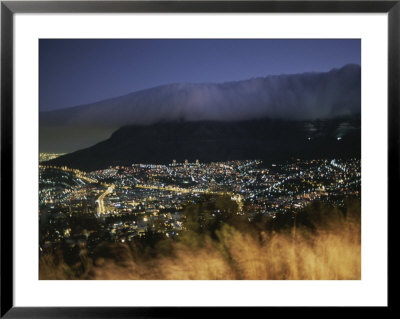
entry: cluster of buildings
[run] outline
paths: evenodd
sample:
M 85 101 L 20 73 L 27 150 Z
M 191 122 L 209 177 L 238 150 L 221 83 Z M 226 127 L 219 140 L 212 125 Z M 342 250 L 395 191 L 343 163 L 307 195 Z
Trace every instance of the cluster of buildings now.
M 39 156 L 39 162 L 43 162 L 51 160 L 63 155 L 65 154 L 63 153 L 40 153 Z
M 123 242 L 130 241 L 134 238 L 144 236 L 151 231 L 167 237 L 178 237 L 184 228 L 183 212 L 187 203 L 194 202 L 203 195 L 226 196 L 237 203 L 237 213 L 251 216 L 260 213 L 271 216 L 290 210 L 301 209 L 315 200 L 337 202 L 348 196 L 360 196 L 361 182 L 360 159 L 331 159 L 305 160 L 295 159 L 284 163 L 266 164 L 259 160 L 234 161 L 214 163 L 187 162 L 179 163 L 175 161 L 167 165 L 137 164 L 122 167 L 118 166 L 88 173 L 63 167 L 40 166 L 39 209 L 41 229 L 41 250 L 58 242 L 68 241 L 74 243 L 78 240 L 91 242 L 93 246 L 104 240 Z

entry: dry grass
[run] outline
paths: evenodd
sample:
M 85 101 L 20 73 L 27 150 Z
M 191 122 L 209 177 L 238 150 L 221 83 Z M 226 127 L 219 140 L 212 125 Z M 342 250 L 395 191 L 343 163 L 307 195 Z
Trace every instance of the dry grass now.
M 331 232 L 323 232 L 310 238 L 299 236 L 293 237 L 286 234 L 273 234 L 259 242 L 249 235 L 239 233 L 234 230 L 230 230 L 230 236 L 225 236 L 223 241 L 227 250 L 232 257 L 233 262 L 238 270 L 238 279 L 268 279 L 279 280 L 288 279 L 292 280 L 307 279 L 361 279 L 361 243 L 357 235 L 343 231 L 337 233 Z
M 176 280 L 197 279 L 207 280 L 230 279 L 259 280 L 335 280 L 339 279 L 354 280 L 361 280 L 361 243 L 360 222 L 348 221 L 320 230 L 315 233 L 299 228 L 296 233 L 290 232 L 260 232 L 255 235 L 249 232 L 241 232 L 231 226 L 225 225 L 217 232 L 217 241 L 205 236 L 201 245 L 194 247 L 180 242 L 172 243 L 169 256 L 161 255 L 151 258 L 141 259 L 131 253 L 127 246 L 119 245 L 120 255 L 117 259 L 113 258 L 95 258 L 93 263 L 90 259 L 83 260 L 80 267 L 72 268 L 61 261 L 56 262 L 53 256 L 43 256 L 40 261 L 40 279 L 110 279 L 114 280 L 125 279 L 172 279 Z

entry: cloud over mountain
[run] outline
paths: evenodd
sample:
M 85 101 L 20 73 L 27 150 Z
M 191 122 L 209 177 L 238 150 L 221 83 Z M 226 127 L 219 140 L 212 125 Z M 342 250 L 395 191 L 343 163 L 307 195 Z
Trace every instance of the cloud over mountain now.
M 70 140 L 68 145 L 76 149 L 102 139 L 112 131 L 125 125 L 135 124 L 140 125 L 147 125 L 159 122 L 180 121 L 233 121 L 253 119 L 264 117 L 272 119 L 300 120 L 329 119 L 341 116 L 358 114 L 361 110 L 361 68 L 357 65 L 347 65 L 339 69 L 334 69 L 328 72 L 316 72 L 288 75 L 277 75 L 234 82 L 201 84 L 174 84 L 157 87 L 132 93 L 127 95 L 90 104 L 59 110 L 47 112 L 40 112 L 41 144 L 48 148 L 57 135 L 59 139 L 66 138 L 74 132 L 82 130 L 81 138 L 74 142 Z M 92 141 L 84 141 L 84 135 L 90 136 L 93 135 Z

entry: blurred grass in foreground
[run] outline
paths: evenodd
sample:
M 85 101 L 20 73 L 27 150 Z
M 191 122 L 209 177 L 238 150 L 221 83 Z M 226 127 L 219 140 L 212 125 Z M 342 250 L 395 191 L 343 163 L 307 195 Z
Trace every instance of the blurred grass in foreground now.
M 142 279 L 161 280 L 165 279 L 176 280 L 194 279 L 207 280 L 315 280 L 361 280 L 361 230 L 360 205 L 359 201 L 350 204 L 344 212 L 337 209 L 319 205 L 307 209 L 296 215 L 283 215 L 273 219 L 260 218 L 251 223 L 245 223 L 238 217 L 222 219 L 211 231 L 205 231 L 196 225 L 184 232 L 179 241 L 167 239 L 157 241 L 151 246 L 141 246 L 134 242 L 128 244 L 104 243 L 98 246 L 92 256 L 88 258 L 88 252 L 83 249 L 79 252 L 80 262 L 70 265 L 63 261 L 62 253 L 41 256 L 40 261 L 40 279 L 94 279 L 101 280 Z

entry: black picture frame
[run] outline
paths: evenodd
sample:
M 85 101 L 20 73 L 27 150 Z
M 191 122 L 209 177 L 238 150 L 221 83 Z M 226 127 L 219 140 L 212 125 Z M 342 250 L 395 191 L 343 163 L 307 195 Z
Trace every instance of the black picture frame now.
M 30 308 L 14 307 L 13 298 L 13 155 L 13 17 L 15 13 L 76 13 L 167 12 L 181 13 L 202 12 L 241 12 L 252 13 L 261 12 L 280 13 L 284 12 L 341 13 L 388 13 L 388 152 L 388 225 L 393 225 L 392 219 L 397 210 L 397 190 L 399 186 L 399 139 L 400 68 L 400 0 L 392 1 L 278 1 L 273 1 L 1 1 L 1 186 L 1 317 L 10 318 L 128 318 L 136 317 L 167 318 L 202 316 L 212 314 L 225 316 L 232 312 L 238 315 L 252 316 L 254 311 L 261 311 L 264 315 L 276 313 L 282 315 L 282 310 L 296 311 L 298 315 L 303 315 L 308 308 L 304 307 L 291 307 L 284 309 L 276 307 L 228 308 L 220 307 L 216 308 L 166 307 L 147 308 L 143 307 L 89 307 L 85 308 L 69 307 L 60 308 L 40 307 Z M 388 228 L 388 260 L 392 233 Z M 392 303 L 389 294 L 388 306 L 379 309 L 390 310 Z M 326 306 L 313 309 L 322 313 L 326 311 Z M 335 315 L 340 307 L 328 310 Z

